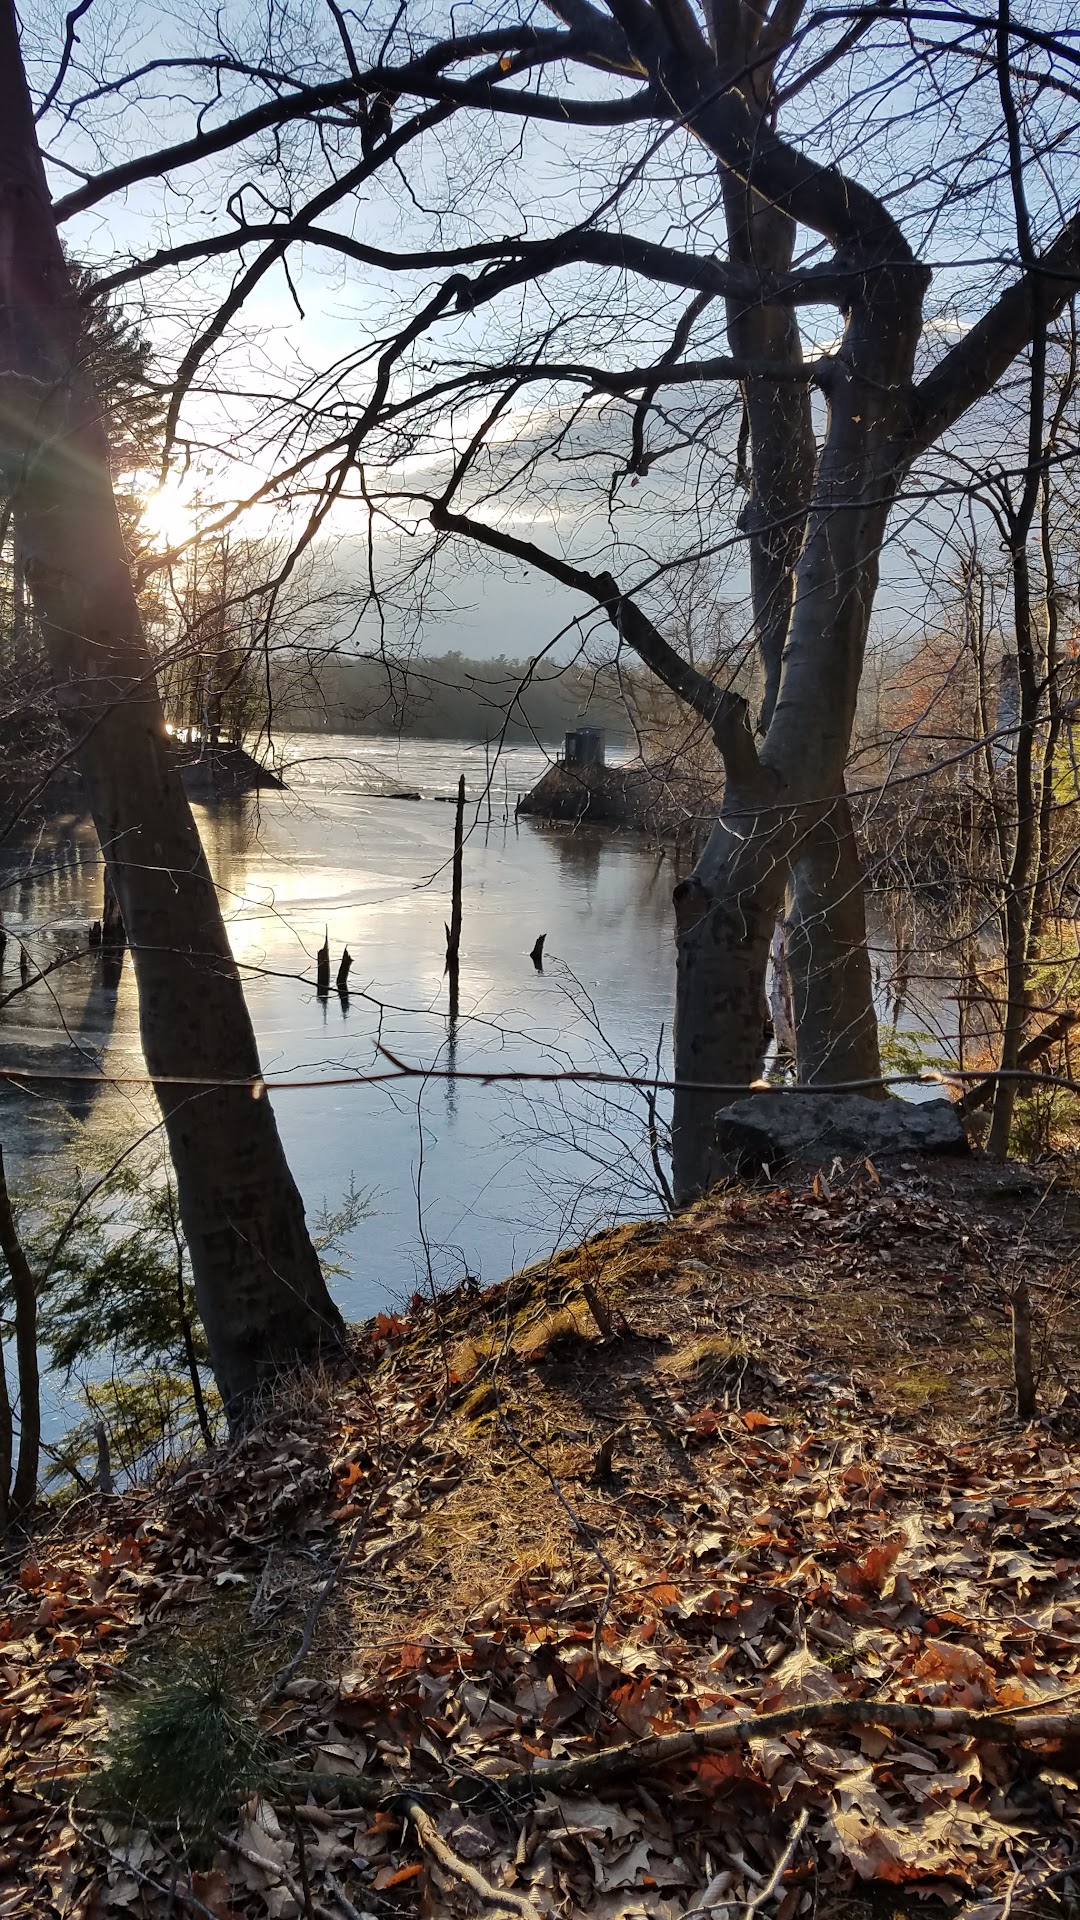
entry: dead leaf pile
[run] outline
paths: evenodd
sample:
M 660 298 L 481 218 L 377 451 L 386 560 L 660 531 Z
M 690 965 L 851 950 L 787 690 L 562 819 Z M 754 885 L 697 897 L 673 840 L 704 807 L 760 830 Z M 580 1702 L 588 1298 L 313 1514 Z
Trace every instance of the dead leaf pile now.
M 24 1563 L 0 1605 L 5 1797 L 0 1814 L 0 1914 L 156 1917 L 185 1909 L 223 1919 L 400 1913 L 638 1916 L 862 1914 L 862 1896 L 889 1894 L 977 1920 L 1073 1912 L 1080 1885 L 1080 1461 L 1065 1378 L 1043 1424 L 1018 1429 L 991 1394 L 1002 1265 L 1018 1242 L 1016 1218 L 924 1187 L 883 1189 L 876 1179 L 799 1193 L 717 1197 L 671 1225 L 619 1229 L 483 1295 L 472 1288 L 369 1329 L 367 1383 L 326 1383 L 313 1408 L 298 1401 L 222 1456 L 97 1510 L 91 1530 L 70 1519 Z M 131 1830 L 75 1792 L 126 1658 L 193 1634 L 221 1608 L 264 1659 L 260 1715 L 277 1753 L 274 1781 L 223 1825 L 219 1855 L 194 1870 L 168 1834 Z M 1062 1735 L 1024 1742 L 874 1722 L 882 1702 L 981 1712 L 1060 1711 Z M 624 1764 L 635 1743 L 787 1711 L 812 1720 L 676 1756 Z M 866 1290 L 874 1298 L 856 1364 L 841 1364 Z M 1046 1272 L 1066 1259 L 1067 1224 L 1040 1237 Z M 903 1368 L 933 1376 L 920 1413 L 903 1383 Z M 965 1382 L 945 1410 L 949 1371 Z M 59 1774 L 70 1804 L 46 1797 Z M 293 1667 L 305 1623 L 312 1646 Z

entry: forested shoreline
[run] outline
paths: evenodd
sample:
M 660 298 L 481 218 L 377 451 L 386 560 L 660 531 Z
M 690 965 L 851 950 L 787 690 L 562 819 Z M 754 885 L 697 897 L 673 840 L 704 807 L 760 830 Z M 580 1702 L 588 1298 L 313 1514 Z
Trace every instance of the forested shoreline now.
M 477 661 L 457 652 L 414 656 L 337 654 L 317 663 L 282 652 L 275 657 L 271 694 L 273 723 L 284 730 L 399 735 L 404 737 L 560 745 L 566 732 L 584 723 L 603 728 L 614 741 L 625 742 L 631 731 L 627 689 L 611 669 L 504 657 Z

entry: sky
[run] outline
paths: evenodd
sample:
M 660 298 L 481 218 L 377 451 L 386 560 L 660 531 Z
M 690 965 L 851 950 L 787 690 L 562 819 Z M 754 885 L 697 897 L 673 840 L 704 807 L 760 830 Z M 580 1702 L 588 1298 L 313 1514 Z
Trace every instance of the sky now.
M 895 51 L 836 69 L 796 111 L 821 158 L 840 146 L 851 170 L 886 192 L 908 174 L 905 193 L 893 202 L 913 239 L 942 264 L 935 339 L 961 330 L 1003 272 L 1010 239 L 992 105 L 961 90 L 966 70 L 927 70 Z M 308 248 L 264 278 L 182 416 L 182 431 L 208 448 L 203 471 L 170 481 L 156 509 L 159 534 L 172 538 L 189 530 L 192 497 L 241 496 L 263 481 L 274 463 L 273 435 L 255 424 L 267 398 L 300 387 L 313 404 L 325 398 L 325 368 L 343 369 L 354 412 L 370 385 L 372 357 L 398 312 L 399 283 Z M 403 245 L 545 228 L 582 216 L 647 137 L 639 129 L 599 140 L 571 129 L 531 129 L 517 151 L 517 128 L 470 117 L 383 184 L 379 179 L 326 219 L 380 245 Z M 574 434 L 574 467 L 550 447 L 516 497 L 500 500 L 514 527 L 584 562 L 616 561 L 619 578 L 633 583 L 696 544 L 703 511 L 709 538 L 729 542 L 716 591 L 730 605 L 746 595 L 744 556 L 730 541 L 741 500 L 734 485 L 732 422 L 718 421 L 708 457 L 680 455 L 676 422 L 667 431 L 672 450 L 633 494 L 626 483 L 611 495 L 612 463 L 626 454 L 626 414 L 616 430 L 610 412 L 583 417 Z M 415 583 L 402 583 L 402 559 L 418 547 L 416 508 L 401 511 L 407 531 L 379 530 L 375 550 L 388 634 L 420 639 L 425 651 L 530 654 L 569 628 L 562 651 L 578 645 L 582 597 L 519 568 L 460 551 L 425 583 L 423 618 L 417 621 Z M 67 224 L 66 244 L 97 264 L 227 224 L 239 211 L 263 220 L 281 204 L 288 185 L 265 142 L 227 160 L 185 170 L 167 185 L 145 182 Z M 91 170 L 189 132 L 204 77 L 149 74 L 120 98 L 93 101 L 65 123 L 55 111 L 41 123 L 57 193 L 71 189 L 61 162 Z M 191 50 L 210 17 L 189 0 L 132 9 L 99 0 L 78 26 L 80 41 L 61 100 L 74 100 L 98 71 L 120 74 Z M 668 336 L 679 306 L 671 292 L 582 282 L 572 288 L 580 309 L 559 327 L 552 351 L 623 365 Z M 674 220 L 676 241 L 701 249 L 718 244 L 714 175 L 698 150 L 675 153 L 669 143 L 623 196 L 622 213 L 631 229 L 663 237 Z M 877 620 L 882 631 L 917 626 L 927 603 L 925 577 L 955 510 L 949 497 L 916 501 L 897 517 L 898 541 L 885 557 Z M 195 267 L 150 282 L 143 320 L 167 360 L 176 355 L 229 284 L 232 263 Z M 497 348 L 491 340 L 535 339 L 544 290 L 527 311 L 513 307 L 441 323 L 418 378 Z M 417 489 L 432 482 L 477 418 L 466 408 L 438 418 L 395 469 L 387 445 L 374 479 Z M 310 77 L 343 70 L 328 12 L 303 0 L 277 13 L 293 67 Z M 367 571 L 366 509 L 355 499 L 334 509 L 321 555 L 348 594 Z M 513 414 L 500 430 L 503 467 L 563 420 L 567 397 L 556 392 Z M 25 19 L 32 78 L 45 85 L 62 39 L 63 11 L 48 0 L 34 0 Z M 304 129 L 284 141 L 293 171 L 313 182 L 325 176 Z M 259 31 L 265 15 L 237 2 L 220 15 L 239 46 Z M 723 349 L 723 314 L 715 311 L 695 338 L 696 351 Z M 835 333 L 835 314 L 810 312 L 803 319 L 822 345 Z M 1036 214 L 1060 186 L 1052 167 L 1032 191 Z M 280 517 L 264 512 L 249 522 L 255 533 L 281 531 Z M 1028 9 L 1049 25 L 1068 17 L 1053 3 Z M 409 18 L 420 33 L 438 8 L 413 6 Z M 336 133 L 344 160 L 356 158 L 357 134 Z M 305 428 L 293 419 L 290 450 L 303 449 Z M 482 14 L 476 8 L 454 15 L 460 31 Z M 589 94 L 623 84 L 587 77 Z M 361 631 L 367 642 L 379 627 L 372 614 Z M 404 294 L 431 284 L 414 275 Z M 953 262 L 980 262 L 960 276 Z

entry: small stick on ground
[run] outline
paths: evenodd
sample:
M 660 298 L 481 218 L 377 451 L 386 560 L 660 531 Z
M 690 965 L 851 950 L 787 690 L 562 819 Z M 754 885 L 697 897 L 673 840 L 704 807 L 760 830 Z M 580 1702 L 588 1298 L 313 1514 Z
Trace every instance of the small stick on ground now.
M 766 1884 L 745 1907 L 744 1920 L 751 1920 L 751 1916 L 763 1909 L 778 1891 L 783 1877 L 791 1863 L 802 1835 L 808 1823 L 809 1813 L 807 1809 L 803 1809 L 794 1824 L 784 1850 Z
M 306 1903 L 302 1887 L 281 1864 L 262 1855 L 235 1839 L 225 1836 L 223 1843 L 227 1850 L 246 1862 L 280 1882 L 295 1902 L 299 1910 L 311 1914 L 314 1920 L 333 1920 L 326 1908 L 314 1903 Z
M 346 1894 L 340 1883 L 329 1867 L 324 1867 L 323 1875 L 332 1896 L 346 1920 L 362 1920 L 361 1914 Z
M 430 1815 L 416 1801 L 407 1801 L 404 1809 L 414 1826 L 421 1845 L 441 1866 L 474 1892 L 487 1904 L 523 1916 L 525 1920 L 540 1920 L 540 1910 L 532 1900 L 511 1890 L 495 1888 L 474 1866 L 462 1859 L 442 1836 Z
M 927 1706 L 920 1703 L 864 1700 L 840 1700 L 813 1703 L 644 1738 L 533 1769 L 517 1769 L 486 1775 L 491 1786 L 510 1796 L 576 1791 L 648 1774 L 660 1767 L 708 1753 L 727 1751 L 753 1740 L 826 1728 L 841 1730 L 873 1726 L 941 1735 L 957 1735 L 1004 1745 L 1046 1741 L 1069 1741 L 1080 1737 L 1080 1713 L 1031 1712 L 1018 1707 L 988 1711 Z M 400 1790 L 393 1781 L 342 1773 L 282 1772 L 277 1777 L 295 1789 L 326 1797 L 351 1793 L 364 1805 L 391 1805 Z M 449 1792 L 455 1784 L 453 1775 L 429 1784 Z

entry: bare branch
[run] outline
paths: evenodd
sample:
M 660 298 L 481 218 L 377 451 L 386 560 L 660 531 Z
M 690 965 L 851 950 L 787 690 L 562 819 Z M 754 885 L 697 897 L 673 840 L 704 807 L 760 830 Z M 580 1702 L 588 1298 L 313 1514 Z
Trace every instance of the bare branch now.
M 297 89 L 174 145 L 145 154 L 98 175 L 84 187 L 54 202 L 54 214 L 59 223 L 144 180 L 163 176 L 240 145 L 266 131 L 356 103 L 360 97 L 356 81 L 351 78 Z M 586 50 L 569 34 L 522 28 L 469 36 L 433 46 L 417 59 L 398 68 L 374 67 L 361 76 L 362 91 L 377 94 L 389 88 L 400 93 L 425 92 L 447 64 L 492 55 L 500 58 L 513 51 L 527 52 L 534 61 L 564 61 L 580 57 Z M 555 102 L 548 117 L 565 119 L 573 114 L 572 100 L 565 111 Z M 600 103 L 609 123 L 618 123 L 619 114 L 611 103 Z M 641 101 L 634 102 L 629 117 L 640 118 Z
M 1066 223 L 1050 247 L 1040 256 L 1037 267 L 1012 284 L 915 389 L 911 407 L 912 452 L 923 451 L 987 393 L 1031 340 L 1038 310 L 1047 325 L 1061 314 L 1080 290 L 1080 216 L 1078 212 Z M 1035 296 L 1035 278 L 1041 283 L 1041 300 Z
M 610 574 L 592 575 L 532 543 L 459 513 L 452 513 L 442 501 L 432 504 L 429 518 L 436 531 L 459 535 L 532 566 L 564 584 L 587 595 L 604 608 L 616 629 L 650 669 L 710 725 L 732 777 L 748 783 L 759 777 L 760 771 L 743 699 L 707 678 L 673 648 L 630 596 L 624 593 Z

